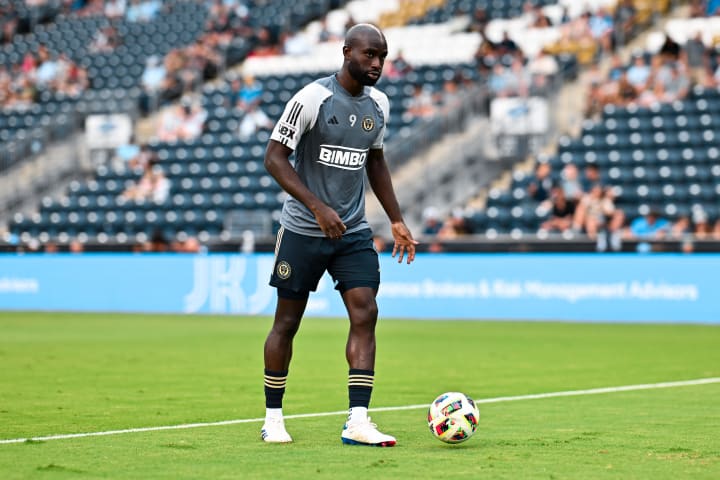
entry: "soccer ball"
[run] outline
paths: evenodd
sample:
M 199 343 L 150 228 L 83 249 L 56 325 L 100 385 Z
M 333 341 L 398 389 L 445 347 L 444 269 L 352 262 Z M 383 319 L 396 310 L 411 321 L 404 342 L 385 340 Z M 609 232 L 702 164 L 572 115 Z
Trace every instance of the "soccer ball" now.
M 465 394 L 458 392 L 448 392 L 440 395 L 431 404 L 428 411 L 428 424 L 431 432 L 438 439 L 444 442 L 453 444 L 464 442 L 473 435 L 477 428 L 479 420 L 479 411 L 474 401 Z

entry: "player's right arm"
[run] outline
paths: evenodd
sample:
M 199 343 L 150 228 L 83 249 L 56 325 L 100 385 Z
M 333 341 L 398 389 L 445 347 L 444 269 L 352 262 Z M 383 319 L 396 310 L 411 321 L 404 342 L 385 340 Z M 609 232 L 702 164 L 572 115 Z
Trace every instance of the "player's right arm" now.
M 345 231 L 346 227 L 336 212 L 307 188 L 289 161 L 289 157 L 297 147 L 303 134 L 312 128 L 316 121 L 320 105 L 330 92 L 316 84 L 310 84 L 301 90 L 288 102 L 282 115 L 276 124 L 267 147 L 264 162 L 265 168 L 275 179 L 286 192 L 306 206 L 314 215 L 322 232 L 329 238 L 340 238 Z
M 335 239 L 340 238 L 345 231 L 346 227 L 336 212 L 311 192 L 301 180 L 289 160 L 292 150 L 278 141 L 271 139 L 267 147 L 264 162 L 265 168 L 276 180 L 285 191 L 306 206 L 314 215 L 322 231 L 327 237 Z

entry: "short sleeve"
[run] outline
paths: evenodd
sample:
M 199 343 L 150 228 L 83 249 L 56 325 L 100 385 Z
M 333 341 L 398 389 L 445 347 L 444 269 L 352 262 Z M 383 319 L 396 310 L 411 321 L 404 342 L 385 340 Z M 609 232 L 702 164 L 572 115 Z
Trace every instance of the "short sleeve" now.
M 382 149 L 384 144 L 384 137 L 390 117 L 389 112 L 389 102 L 388 98 L 385 94 L 374 88 L 370 91 L 370 95 L 377 105 L 382 113 L 383 117 L 383 127 L 379 131 L 371 148 L 374 149 Z
M 270 138 L 294 150 L 296 149 L 303 134 L 310 130 L 316 122 L 320 106 L 324 100 L 331 92 L 317 83 L 311 83 L 295 94 L 286 105 L 282 115 L 276 124 Z

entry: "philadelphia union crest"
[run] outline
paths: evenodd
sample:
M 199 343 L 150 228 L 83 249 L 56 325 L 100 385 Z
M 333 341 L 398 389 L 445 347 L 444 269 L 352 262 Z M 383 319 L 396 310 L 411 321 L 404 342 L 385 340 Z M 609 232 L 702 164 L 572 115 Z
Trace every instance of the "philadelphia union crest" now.
M 284 280 L 290 277 L 291 273 L 291 268 L 289 264 L 285 261 L 280 261 L 277 265 L 276 270 L 278 277 L 279 277 Z
M 362 120 L 362 129 L 368 132 L 372 131 L 375 125 L 373 118 L 369 116 L 364 116 Z

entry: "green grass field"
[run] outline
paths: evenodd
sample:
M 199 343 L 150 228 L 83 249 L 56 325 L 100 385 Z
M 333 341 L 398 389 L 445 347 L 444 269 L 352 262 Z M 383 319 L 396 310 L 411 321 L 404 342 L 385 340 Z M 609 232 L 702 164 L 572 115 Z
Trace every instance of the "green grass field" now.
M 426 427 L 424 408 L 372 413 L 380 428 L 398 437 L 398 447 L 385 449 L 341 445 L 342 415 L 288 419 L 287 428 L 296 441 L 289 445 L 265 445 L 259 439 L 260 422 L 195 428 L 0 444 L 0 479 L 183 478 L 193 479 L 282 478 L 375 478 L 634 479 L 720 479 L 720 383 L 702 385 L 481 404 L 481 429 L 467 442 L 453 447 L 435 440 Z M 262 388 L 262 347 L 271 319 L 238 317 L 22 313 L 1 312 L 0 317 L 0 440 L 262 417 L 264 411 Z M 478 399 L 715 377 L 720 377 L 720 328 L 709 326 L 573 324 L 553 323 L 380 320 L 374 408 L 427 404 L 442 391 L 461 390 Z M 345 350 L 346 320 L 306 319 L 296 340 L 284 408 L 287 415 L 341 411 L 347 407 Z

